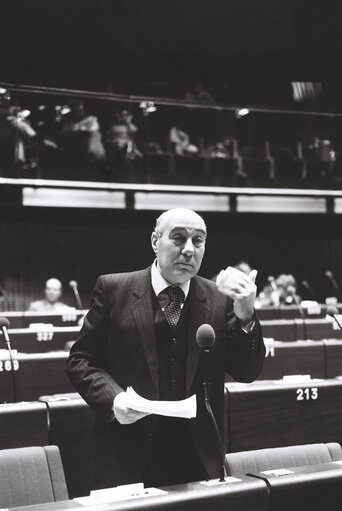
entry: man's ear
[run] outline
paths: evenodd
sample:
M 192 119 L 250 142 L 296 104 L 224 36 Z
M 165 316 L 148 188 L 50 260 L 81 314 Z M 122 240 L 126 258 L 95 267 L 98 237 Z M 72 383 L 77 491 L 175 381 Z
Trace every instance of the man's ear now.
M 151 242 L 152 248 L 155 253 L 157 252 L 157 242 L 159 237 L 155 231 L 153 231 L 151 237 Z

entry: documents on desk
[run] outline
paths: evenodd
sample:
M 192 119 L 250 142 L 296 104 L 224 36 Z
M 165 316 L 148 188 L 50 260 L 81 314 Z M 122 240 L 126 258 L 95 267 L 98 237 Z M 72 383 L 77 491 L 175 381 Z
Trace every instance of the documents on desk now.
M 131 484 L 91 491 L 90 496 L 75 498 L 73 500 L 84 506 L 88 506 L 130 499 L 157 496 L 168 493 L 166 491 L 156 488 L 144 488 L 144 483 L 137 483 Z
M 183 400 L 173 401 L 159 401 L 146 399 L 137 394 L 132 387 L 127 387 L 126 394 L 127 397 L 125 401 L 126 406 L 136 411 L 172 417 L 192 419 L 196 417 L 197 413 L 197 406 L 196 395 L 192 395 L 192 396 Z

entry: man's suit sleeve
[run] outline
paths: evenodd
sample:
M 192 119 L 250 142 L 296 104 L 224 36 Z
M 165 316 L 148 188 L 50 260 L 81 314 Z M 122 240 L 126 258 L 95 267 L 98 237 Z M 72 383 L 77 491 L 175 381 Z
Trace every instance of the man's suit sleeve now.
M 111 420 L 113 400 L 117 394 L 123 390 L 113 379 L 108 373 L 108 327 L 109 319 L 106 294 L 106 284 L 105 279 L 102 275 L 97 281 L 92 296 L 90 309 L 88 313 L 85 317 L 83 325 L 78 338 L 72 347 L 70 353 L 67 363 L 66 372 L 74 386 L 89 405 L 100 415 L 106 420 Z
M 255 318 L 255 326 L 249 334 L 243 331 L 239 322 L 234 313 L 231 304 L 227 314 L 227 333 L 228 339 L 226 353 L 226 370 L 236 381 L 249 383 L 255 380 L 261 372 L 263 366 L 265 355 L 265 348 L 260 324 L 257 318 Z

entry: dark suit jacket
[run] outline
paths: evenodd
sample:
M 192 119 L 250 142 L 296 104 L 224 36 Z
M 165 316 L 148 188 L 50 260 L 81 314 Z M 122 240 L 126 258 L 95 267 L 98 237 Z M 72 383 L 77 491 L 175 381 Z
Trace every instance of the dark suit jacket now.
M 96 437 L 97 471 L 105 470 L 110 484 L 120 484 L 142 480 L 154 430 L 158 422 L 158 416 L 149 416 L 129 425 L 121 425 L 116 420 L 112 421 L 112 405 L 114 397 L 128 386 L 132 386 L 143 397 L 155 400 L 159 398 L 157 349 L 154 328 L 153 298 L 150 272 L 150 268 L 136 272 L 99 276 L 94 290 L 90 309 L 86 317 L 78 339 L 71 349 L 66 371 L 76 388 L 90 406 L 97 412 Z M 242 331 L 234 314 L 232 300 L 217 291 L 216 284 L 196 275 L 192 280 L 188 297 L 189 303 L 189 317 L 187 341 L 186 380 L 186 395 L 197 394 L 197 417 L 190 420 L 193 436 L 198 453 L 210 477 L 218 477 L 218 457 L 214 431 L 204 404 L 202 385 L 205 371 L 209 371 L 209 379 L 211 383 L 211 401 L 214 414 L 222 432 L 223 416 L 224 373 L 228 372 L 234 379 L 244 382 L 251 382 L 257 377 L 262 368 L 265 352 L 259 321 L 251 335 Z M 209 369 L 204 370 L 202 356 L 195 340 L 197 328 L 204 323 L 208 323 L 215 329 L 216 341 L 211 350 Z

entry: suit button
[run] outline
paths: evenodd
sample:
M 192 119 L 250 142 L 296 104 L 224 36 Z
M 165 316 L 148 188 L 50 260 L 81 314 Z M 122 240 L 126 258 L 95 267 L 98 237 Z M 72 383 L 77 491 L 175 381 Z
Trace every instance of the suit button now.
M 150 443 L 153 439 L 153 435 L 152 432 L 148 432 L 147 435 L 147 439 Z

